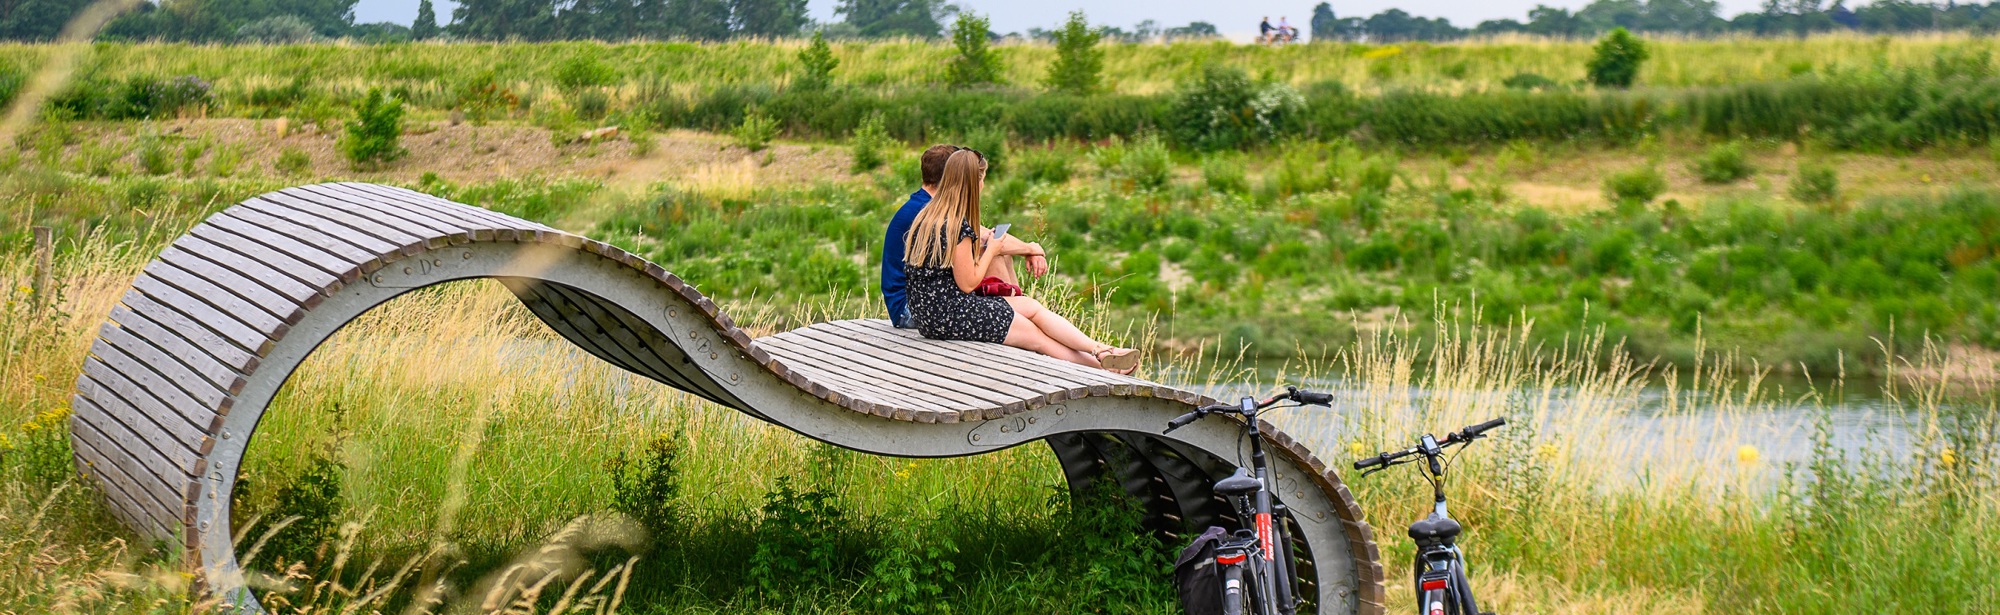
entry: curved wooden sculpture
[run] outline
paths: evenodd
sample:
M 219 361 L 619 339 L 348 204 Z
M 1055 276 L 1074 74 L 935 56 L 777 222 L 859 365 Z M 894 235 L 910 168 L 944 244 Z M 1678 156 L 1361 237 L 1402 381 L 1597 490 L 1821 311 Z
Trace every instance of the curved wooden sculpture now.
M 655 264 L 609 245 L 476 207 L 387 186 L 344 183 L 291 188 L 251 199 L 208 218 L 170 246 L 139 275 L 92 345 L 73 398 L 72 439 L 79 470 L 97 480 L 121 520 L 148 537 L 180 543 L 209 590 L 231 605 L 258 609 L 238 570 L 229 521 L 232 489 L 259 419 L 290 374 L 318 345 L 365 311 L 413 289 L 461 279 L 496 278 L 552 329 L 593 355 L 629 371 L 834 445 L 876 454 L 923 457 L 971 455 L 1041 440 L 1052 445 L 1074 489 L 1101 478 L 1115 480 L 1146 507 L 1149 527 L 1168 534 L 1234 520 L 1209 487 L 1245 456 L 1238 429 L 1213 419 L 1165 436 L 1156 435 L 1169 419 L 1206 400 L 1195 394 L 995 345 L 978 345 L 977 354 L 999 358 L 973 367 L 957 367 L 971 343 L 927 341 L 878 321 L 830 322 L 753 340 L 694 288 Z M 1304 592 L 1320 613 L 1381 613 L 1382 571 L 1370 528 L 1339 477 L 1293 439 L 1267 424 L 1276 480 L 1299 549 Z

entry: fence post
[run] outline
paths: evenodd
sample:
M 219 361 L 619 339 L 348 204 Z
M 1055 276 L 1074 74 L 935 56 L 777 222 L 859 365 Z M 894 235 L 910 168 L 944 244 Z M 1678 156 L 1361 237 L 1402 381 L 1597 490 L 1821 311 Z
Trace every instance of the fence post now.
M 34 267 L 31 295 L 32 305 L 39 310 L 48 307 L 49 303 L 48 295 L 52 292 L 51 273 L 53 229 L 45 226 L 33 226 L 32 230 L 34 245 L 33 251 Z

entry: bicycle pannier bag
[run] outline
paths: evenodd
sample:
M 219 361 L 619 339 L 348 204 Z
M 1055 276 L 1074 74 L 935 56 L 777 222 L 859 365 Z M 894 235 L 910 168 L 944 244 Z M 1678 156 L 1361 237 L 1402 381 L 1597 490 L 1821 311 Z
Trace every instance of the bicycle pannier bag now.
M 1221 615 L 1223 600 L 1221 574 L 1215 562 L 1217 546 L 1229 535 L 1223 528 L 1211 526 L 1182 550 L 1175 564 L 1174 577 L 1184 610 L 1187 615 Z

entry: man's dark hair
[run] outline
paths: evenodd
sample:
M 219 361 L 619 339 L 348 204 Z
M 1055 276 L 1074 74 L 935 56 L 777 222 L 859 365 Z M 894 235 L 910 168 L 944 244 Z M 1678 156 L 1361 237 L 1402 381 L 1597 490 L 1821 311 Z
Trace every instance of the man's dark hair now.
M 930 147 L 923 152 L 920 159 L 921 183 L 927 186 L 936 185 L 940 182 L 947 162 L 951 155 L 961 150 L 958 146 L 946 144 L 938 144 Z

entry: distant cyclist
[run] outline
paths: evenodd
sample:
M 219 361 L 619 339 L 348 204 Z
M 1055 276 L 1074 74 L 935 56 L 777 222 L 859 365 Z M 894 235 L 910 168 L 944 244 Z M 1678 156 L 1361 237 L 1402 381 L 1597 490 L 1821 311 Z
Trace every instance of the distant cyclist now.
M 1259 43 L 1269 43 L 1274 40 L 1272 33 L 1275 28 L 1270 22 L 1268 16 L 1264 16 L 1260 25 L 1260 32 Z

